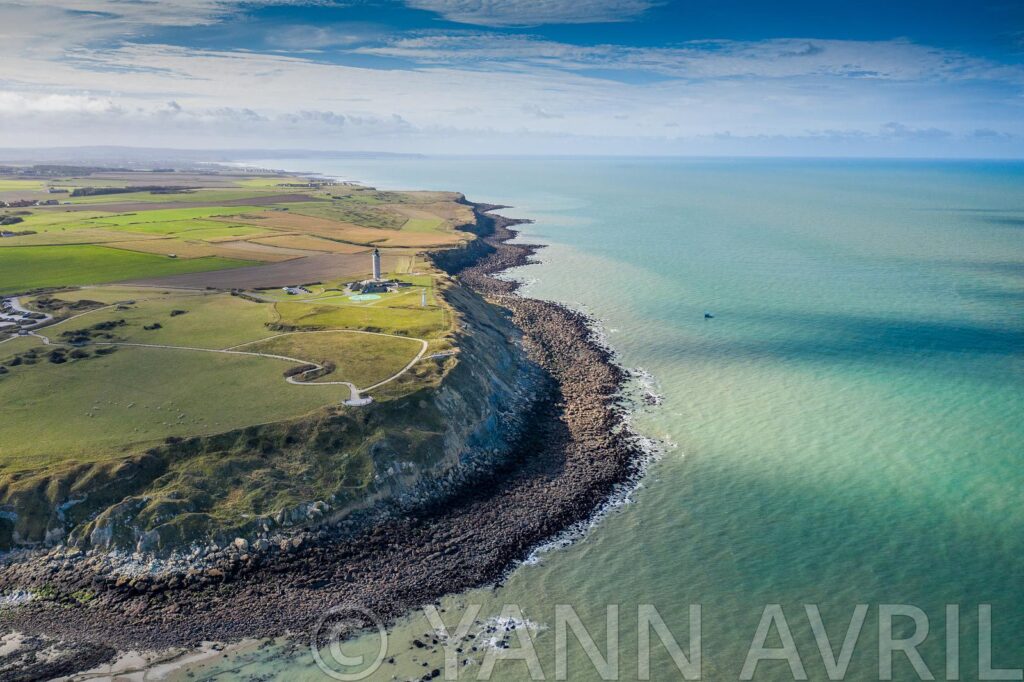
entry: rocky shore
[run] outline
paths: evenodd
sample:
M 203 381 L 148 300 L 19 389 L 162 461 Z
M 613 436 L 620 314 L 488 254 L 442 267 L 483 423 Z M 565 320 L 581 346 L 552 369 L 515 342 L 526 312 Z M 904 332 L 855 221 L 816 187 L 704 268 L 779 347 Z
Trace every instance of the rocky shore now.
M 91 667 L 119 651 L 194 646 L 201 642 L 273 637 L 288 633 L 305 638 L 326 611 L 339 604 L 359 604 L 387 621 L 444 595 L 495 582 L 534 548 L 563 530 L 592 516 L 620 485 L 636 477 L 645 454 L 640 439 L 630 431 L 620 393 L 627 378 L 584 315 L 557 304 L 517 296 L 518 284 L 494 277 L 499 272 L 528 262 L 538 247 L 508 243 L 518 222 L 492 213 L 493 206 L 475 205 L 477 241 L 462 253 L 434 256 L 437 263 L 472 289 L 502 307 L 521 331 L 529 357 L 552 378 L 523 421 L 533 426 L 522 434 L 510 458 L 465 482 L 457 491 L 413 513 L 387 519 L 355 535 L 328 528 L 311 530 L 263 547 L 251 547 L 243 541 L 221 550 L 201 567 L 167 581 L 144 574 L 113 579 L 102 568 L 103 559 L 71 551 L 8 566 L 0 572 L 0 590 L 9 595 L 18 587 L 45 583 L 47 591 L 0 610 L 2 629 L 60 642 L 73 661 L 80 650 L 79 670 Z M 39 679 L 54 675 L 47 658 L 0 655 L 0 679 Z M 68 656 L 57 659 L 60 674 L 68 674 Z

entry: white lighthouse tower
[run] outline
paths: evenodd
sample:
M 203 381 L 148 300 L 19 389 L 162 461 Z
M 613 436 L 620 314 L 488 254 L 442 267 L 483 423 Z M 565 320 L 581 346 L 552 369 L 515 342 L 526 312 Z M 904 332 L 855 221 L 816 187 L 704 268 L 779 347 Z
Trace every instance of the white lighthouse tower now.
M 372 277 L 374 281 L 381 281 L 381 258 L 379 249 L 375 248 L 372 255 Z

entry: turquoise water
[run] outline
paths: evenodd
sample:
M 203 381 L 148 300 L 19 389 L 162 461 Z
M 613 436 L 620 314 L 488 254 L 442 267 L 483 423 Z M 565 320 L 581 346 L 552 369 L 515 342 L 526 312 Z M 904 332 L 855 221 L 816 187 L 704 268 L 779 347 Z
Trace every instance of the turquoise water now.
M 930 618 L 931 633 L 918 650 L 937 679 L 946 678 L 945 604 L 959 604 L 961 678 L 978 679 L 977 607 L 992 604 L 994 666 L 1024 667 L 1024 230 L 1024 164 L 847 161 L 423 160 L 272 162 L 274 166 L 325 172 L 390 188 L 456 189 L 479 201 L 513 204 L 507 214 L 537 219 L 524 229 L 524 240 L 546 243 L 541 264 L 520 269 L 530 295 L 566 302 L 596 315 L 625 366 L 649 371 L 664 402 L 638 412 L 636 427 L 666 444 L 639 491 L 574 546 L 542 554 L 537 563 L 519 568 L 498 590 L 480 590 L 443 603 L 454 621 L 467 603 L 483 603 L 482 617 L 496 617 L 503 603 L 520 604 L 547 679 L 555 679 L 554 605 L 572 604 L 603 650 L 606 604 L 620 605 L 620 679 L 637 679 L 637 604 L 654 604 L 685 650 L 688 640 L 688 605 L 702 604 L 703 680 L 738 679 L 765 604 L 782 604 L 809 679 L 828 679 L 802 605 L 817 604 L 837 651 L 857 603 L 870 607 L 846 680 L 879 679 L 879 604 L 915 604 Z M 258 673 L 285 679 L 324 679 L 308 655 L 284 656 L 250 652 L 201 673 L 234 680 Z M 397 658 L 369 679 L 412 678 L 444 660 L 412 649 L 407 642 L 428 629 L 419 614 L 392 629 L 391 650 Z M 568 679 L 600 679 L 570 636 Z M 665 649 L 655 645 L 651 655 L 652 679 L 681 679 Z M 761 662 L 754 680 L 792 680 L 787 662 Z M 500 662 L 491 679 L 527 679 L 523 662 Z M 894 655 L 893 679 L 918 679 L 904 654 Z M 459 679 L 476 679 L 479 655 Z M 910 635 L 906 620 L 897 620 L 895 632 Z

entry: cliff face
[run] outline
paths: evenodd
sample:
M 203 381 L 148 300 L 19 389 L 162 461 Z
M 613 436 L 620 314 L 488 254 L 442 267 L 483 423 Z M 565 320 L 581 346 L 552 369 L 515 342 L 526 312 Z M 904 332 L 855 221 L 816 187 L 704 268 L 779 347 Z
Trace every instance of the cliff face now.
M 523 426 L 521 417 L 547 384 L 546 375 L 526 359 L 519 332 L 500 310 L 465 288 L 453 284 L 444 294 L 463 320 L 457 355 L 422 361 L 444 364 L 441 383 L 361 408 L 330 407 L 306 418 L 167 443 L 142 454 L 113 462 L 67 466 L 0 480 L 0 544 L 3 548 L 64 543 L 84 547 L 163 552 L 242 538 L 255 543 L 287 530 L 332 523 L 356 529 L 367 520 L 434 502 L 462 479 L 501 463 Z

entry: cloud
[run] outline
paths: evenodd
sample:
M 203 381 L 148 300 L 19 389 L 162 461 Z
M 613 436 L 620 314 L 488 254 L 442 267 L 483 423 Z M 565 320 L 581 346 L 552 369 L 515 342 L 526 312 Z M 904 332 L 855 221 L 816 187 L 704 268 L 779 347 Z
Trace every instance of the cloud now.
M 110 115 L 119 112 L 120 108 L 114 101 L 108 98 L 59 94 L 48 94 L 33 96 L 21 93 L 0 91 L 0 115 L 7 117 L 21 116 L 26 117 L 34 117 L 39 115 L 94 114 Z
M 914 128 L 898 122 L 889 122 L 881 126 L 882 135 L 897 138 L 909 139 L 930 140 L 940 139 L 949 137 L 953 134 L 947 130 L 938 129 L 933 127 L 925 128 Z
M 381 40 L 383 36 L 380 28 L 369 24 L 347 23 L 327 26 L 299 25 L 276 27 L 266 40 L 270 46 L 294 50 L 313 50 L 327 48 L 350 47 Z
M 577 24 L 622 22 L 634 19 L 657 3 L 646 0 L 405 0 L 409 7 L 437 13 L 449 21 L 467 24 L 500 27 L 517 27 L 547 24 Z
M 994 140 L 1008 140 L 1013 138 L 1014 136 L 1010 134 L 989 128 L 980 128 L 974 130 L 971 134 L 974 138 Z
M 114 134 L 118 136 L 137 134 L 144 136 L 154 129 L 161 129 L 161 137 L 180 135 L 185 139 L 199 137 L 225 140 L 298 138 L 307 140 L 322 139 L 326 135 L 336 136 L 355 135 L 363 137 L 389 136 L 417 131 L 414 126 L 397 114 L 387 116 L 353 115 L 324 110 L 301 110 L 293 112 L 262 112 L 246 107 L 188 107 L 176 101 L 131 104 L 101 97 L 65 95 L 27 95 L 23 93 L 0 91 L 0 124 L 17 128 L 23 133 L 38 130 L 51 130 L 69 127 L 85 129 L 90 137 Z
M 196 26 L 216 23 L 226 17 L 249 8 L 274 5 L 327 5 L 338 4 L 332 0 L 50 0 L 44 5 L 47 10 L 69 12 L 92 15 L 123 26 Z M 31 8 L 41 5 L 35 0 L 6 0 L 5 4 L 10 8 L 22 7 Z
M 627 151 L 710 150 L 718 142 L 732 154 L 749 149 L 822 148 L 922 151 L 970 143 L 987 150 L 1024 145 L 1024 120 L 1019 117 L 1023 67 L 905 41 L 828 40 L 804 37 L 756 41 L 692 41 L 663 46 L 575 45 L 518 32 L 477 29 L 388 33 L 380 26 L 356 23 L 323 25 L 281 23 L 271 47 L 279 51 L 208 49 L 157 43 L 156 38 L 183 33 L 153 31 L 154 25 L 194 25 L 237 16 L 255 4 L 228 0 L 183 0 L 154 7 L 151 0 L 71 0 L 13 5 L 0 2 L 0 145 L 88 143 L 118 144 L 292 146 L 464 152 Z M 630 7 L 629 3 L 561 4 L 540 2 L 529 6 L 544 17 L 572 11 Z M 496 13 L 495 4 L 477 3 L 480 12 Z M 1006 139 L 978 132 L 997 129 Z
M 700 40 L 669 47 L 634 47 L 618 45 L 575 45 L 524 35 L 500 35 L 472 32 L 457 32 L 400 36 L 382 45 L 360 47 L 355 52 L 405 59 L 427 64 L 458 65 L 473 68 L 499 68 L 503 70 L 543 67 L 574 71 L 601 70 L 617 72 L 651 73 L 668 77 L 693 79 L 742 77 L 783 78 L 812 76 L 888 80 L 940 79 L 945 80 L 987 79 L 1024 83 L 1024 69 L 995 63 L 954 51 L 922 46 L 905 40 L 875 41 L 801 39 L 777 39 L 757 41 Z

